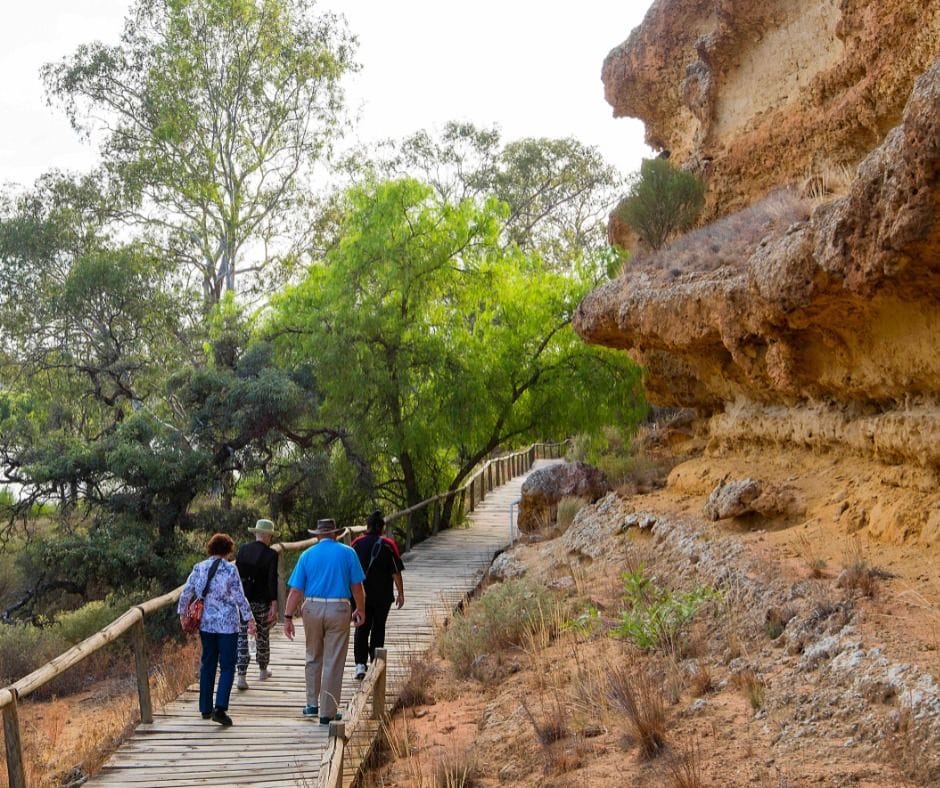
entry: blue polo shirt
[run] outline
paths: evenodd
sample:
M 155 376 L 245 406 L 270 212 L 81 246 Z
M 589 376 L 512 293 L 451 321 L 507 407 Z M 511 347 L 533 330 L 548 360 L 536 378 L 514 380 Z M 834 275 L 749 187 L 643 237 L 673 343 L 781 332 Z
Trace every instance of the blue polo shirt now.
M 288 585 L 301 591 L 305 597 L 338 598 L 351 598 L 351 585 L 362 582 L 365 577 L 356 552 L 350 547 L 330 539 L 326 539 L 319 542 L 302 553 L 288 581 Z

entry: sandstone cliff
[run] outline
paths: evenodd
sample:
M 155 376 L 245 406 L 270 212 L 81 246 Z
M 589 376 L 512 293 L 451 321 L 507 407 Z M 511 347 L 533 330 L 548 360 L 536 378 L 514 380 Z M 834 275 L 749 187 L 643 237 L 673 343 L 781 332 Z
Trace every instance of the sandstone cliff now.
M 616 116 L 638 117 L 646 123 L 647 140 L 654 148 L 671 150 L 676 159 L 707 176 L 712 209 L 719 214 L 744 205 L 776 185 L 805 178 L 831 164 L 856 165 L 896 125 L 915 80 L 940 53 L 940 4 L 932 0 L 780 0 L 771 3 L 748 0 L 656 0 L 642 25 L 607 56 L 602 73 L 606 96 Z
M 625 349 L 647 369 L 646 388 L 654 404 L 691 406 L 707 419 L 710 457 L 760 445 L 854 457 L 874 464 L 866 475 L 875 481 L 851 503 L 878 538 L 936 540 L 940 525 L 940 58 L 940 2 L 861 3 L 800 0 L 771 4 L 659 1 L 626 43 L 609 56 L 604 68 L 607 92 L 618 113 L 643 116 L 651 143 L 674 150 L 674 157 L 697 166 L 710 159 L 706 182 L 717 206 L 745 205 L 653 254 L 637 255 L 619 278 L 586 297 L 575 317 L 575 328 L 587 341 Z M 792 184 L 821 157 L 856 163 L 842 197 L 808 195 Z M 887 526 L 874 520 L 897 502 Z

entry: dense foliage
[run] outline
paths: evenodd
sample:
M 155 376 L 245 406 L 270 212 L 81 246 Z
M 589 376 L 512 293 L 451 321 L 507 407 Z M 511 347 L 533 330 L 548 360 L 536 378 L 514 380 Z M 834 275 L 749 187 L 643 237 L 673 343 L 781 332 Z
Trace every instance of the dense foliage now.
M 274 517 L 284 537 L 304 535 L 310 520 L 328 515 L 348 524 L 375 506 L 393 510 L 462 484 L 481 459 L 536 439 L 596 434 L 606 424 L 631 425 L 640 415 L 637 368 L 622 355 L 583 345 L 569 326 L 578 302 L 618 262 L 604 243 L 603 225 L 620 179 L 595 151 L 573 140 L 529 139 L 503 144 L 495 131 L 452 123 L 438 140 L 423 132 L 345 168 L 349 189 L 315 191 L 312 166 L 324 163 L 343 112 L 341 78 L 353 68 L 353 41 L 338 18 L 314 15 L 310 0 L 135 0 L 119 45 L 89 44 L 44 72 L 48 88 L 77 127 L 101 141 L 102 167 L 85 175 L 49 173 L 31 187 L 0 194 L 0 484 L 0 552 L 6 580 L 0 586 L 0 617 L 48 624 L 59 612 L 95 600 L 152 592 L 178 584 L 214 530 L 241 536 L 258 515 Z M 92 623 L 112 609 L 100 604 L 83 615 Z

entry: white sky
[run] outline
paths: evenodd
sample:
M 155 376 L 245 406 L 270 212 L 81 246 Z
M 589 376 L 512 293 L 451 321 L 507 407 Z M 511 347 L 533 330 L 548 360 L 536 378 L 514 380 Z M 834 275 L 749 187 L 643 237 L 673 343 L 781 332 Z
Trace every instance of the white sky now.
M 422 128 L 439 129 L 449 120 L 471 121 L 479 126 L 499 125 L 504 142 L 526 136 L 573 137 L 598 148 L 624 174 L 638 168 L 641 157 L 651 155 L 643 143 L 643 126 L 638 120 L 613 119 L 599 76 L 604 58 L 641 20 L 652 0 L 590 0 L 561 4 L 519 0 L 479 0 L 464 4 L 427 0 L 321 0 L 320 8 L 343 12 L 360 43 L 357 58 L 363 70 L 348 83 L 349 105 L 360 110 L 355 132 L 360 141 L 403 136 Z M 95 147 L 79 140 L 60 110 L 47 106 L 38 73 L 41 65 L 70 53 L 80 44 L 97 39 L 113 44 L 118 39 L 129 0 L 0 0 L 0 182 L 30 183 L 48 168 L 83 170 L 95 164 Z

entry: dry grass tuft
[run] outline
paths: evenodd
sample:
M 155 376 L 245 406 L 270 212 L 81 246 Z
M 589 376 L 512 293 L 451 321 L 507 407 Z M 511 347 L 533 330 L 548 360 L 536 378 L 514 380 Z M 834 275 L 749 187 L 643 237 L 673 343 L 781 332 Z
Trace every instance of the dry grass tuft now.
M 670 779 L 669 784 L 670 788 L 704 788 L 705 784 L 701 772 L 702 755 L 697 739 L 693 739 L 687 748 L 675 750 L 670 755 L 666 761 L 666 765 Z
M 731 680 L 732 684 L 748 701 L 752 709 L 756 711 L 763 707 L 766 694 L 766 684 L 760 676 L 750 669 L 745 669 L 734 675 Z
M 887 731 L 884 741 L 884 749 L 891 762 L 900 773 L 919 785 L 940 785 L 940 754 L 927 726 L 918 721 L 908 703 L 899 705 L 892 730 Z
M 611 704 L 626 716 L 632 733 L 638 741 L 644 758 L 652 758 L 659 754 L 665 745 L 666 722 L 665 701 L 660 687 L 644 672 L 632 674 L 621 664 L 611 672 L 608 685 L 608 693 Z
M 467 750 L 447 753 L 438 760 L 434 768 L 434 788 L 474 788 L 480 785 L 481 770 L 473 757 Z
M 691 674 L 689 683 L 691 691 L 694 697 L 701 697 L 712 692 L 716 689 L 716 683 L 712 674 L 706 663 L 697 662 Z
M 425 652 L 411 655 L 408 661 L 408 678 L 399 693 L 398 704 L 400 708 L 409 708 L 434 703 L 430 691 L 437 673 L 436 669 L 429 654 Z
M 560 532 L 564 532 L 569 528 L 578 512 L 589 503 L 583 498 L 575 496 L 566 496 L 559 501 L 556 511 L 556 524 Z

